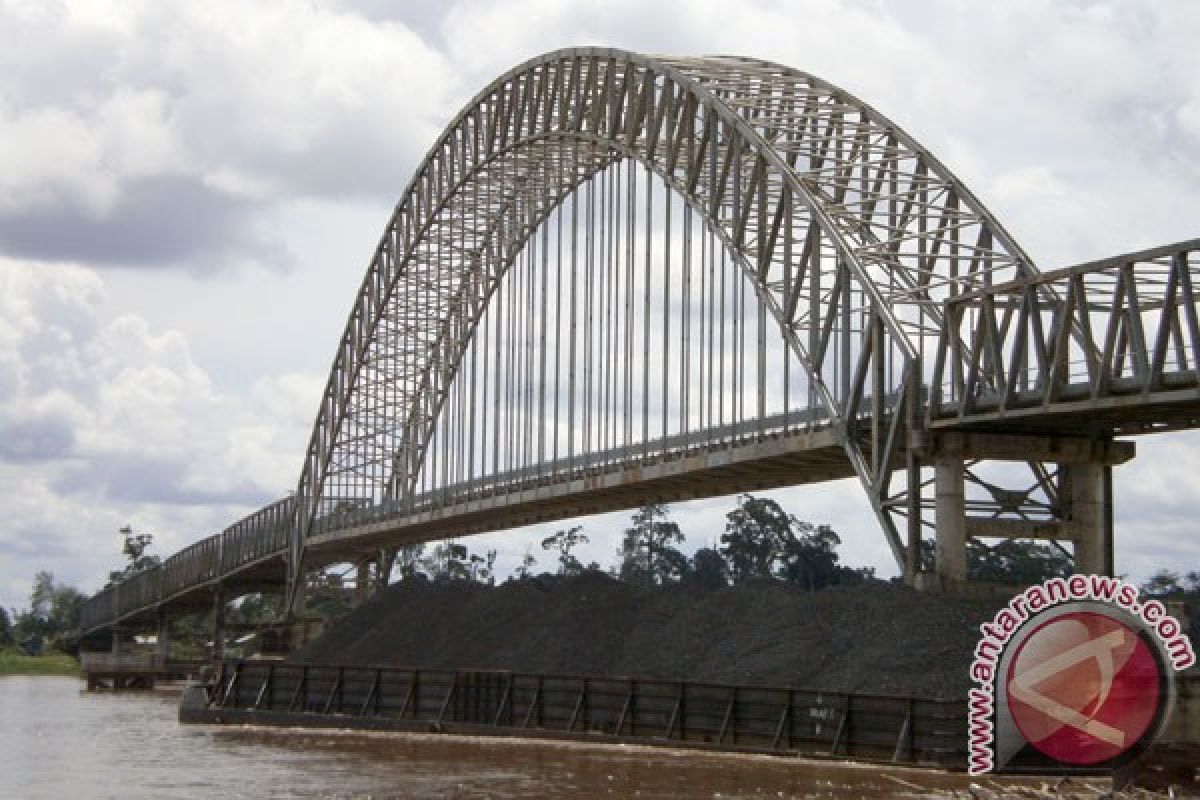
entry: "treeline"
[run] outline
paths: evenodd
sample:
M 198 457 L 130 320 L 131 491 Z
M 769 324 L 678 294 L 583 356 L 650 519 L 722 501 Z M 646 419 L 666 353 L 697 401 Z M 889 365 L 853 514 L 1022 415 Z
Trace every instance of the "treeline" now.
M 506 580 L 549 580 L 598 571 L 632 584 L 655 585 L 689 582 L 715 588 L 754 579 L 773 579 L 797 584 L 813 591 L 832 586 L 858 585 L 878 580 L 873 567 L 850 567 L 839 562 L 840 537 L 830 525 L 808 523 L 785 511 L 775 500 L 743 493 L 725 517 L 725 528 L 718 541 L 687 554 L 683 548 L 685 536 L 665 505 L 650 503 L 634 510 L 611 563 L 583 562 L 577 552 L 590 540 L 580 525 L 563 529 L 541 540 L 542 561 L 550 560 L 544 569 L 530 548 Z M 0 610 L 0 646 L 24 645 L 27 650 L 45 646 L 69 650 L 78 628 L 80 609 L 86 597 L 74 587 L 58 584 L 51 572 L 41 571 L 35 577 L 28 610 Z M 1072 559 L 1067 552 L 1053 545 L 1005 539 L 992 547 L 973 539 L 966 545 L 970 580 L 1025 585 L 1072 573 Z M 393 580 L 498 582 L 495 549 L 477 553 L 455 540 L 397 548 L 388 572 Z M 1193 631 L 1200 626 L 1200 572 L 1179 573 L 1161 569 L 1140 587 L 1149 596 L 1182 602 L 1196 614 Z M 332 570 L 309 575 L 310 611 L 337 617 L 349 609 L 342 576 Z M 251 624 L 278 618 L 282 613 L 282 598 L 274 595 L 249 595 L 230 607 L 230 623 Z M 123 528 L 125 569 L 110 573 L 110 586 L 158 563 L 158 558 L 145 553 L 152 537 L 134 534 L 128 527 Z M 182 620 L 179 633 L 205 630 L 199 620 Z M 932 567 L 933 542 L 924 541 L 921 556 L 927 567 Z
M 614 561 L 606 566 L 594 561 L 585 564 L 577 555 L 579 547 L 590 541 L 580 525 L 566 528 L 542 540 L 541 548 L 552 561 L 552 568 L 538 570 L 538 558 L 528 549 L 509 579 L 568 577 L 590 571 L 606 573 L 625 582 L 647 585 L 661 585 L 686 581 L 717 587 L 754 579 L 775 579 L 798 584 L 812 590 L 838 585 L 853 585 L 876 580 L 873 567 L 853 568 L 840 564 L 837 549 L 842 541 L 831 526 L 808 523 L 784 511 L 775 500 L 745 494 L 738 497 L 737 506 L 726 515 L 725 529 L 716 546 L 699 548 L 689 557 L 682 548 L 686 538 L 663 504 L 650 503 L 637 508 L 622 536 Z M 391 574 L 400 580 L 416 579 L 434 581 L 466 580 L 492 584 L 496 583 L 495 550 L 477 553 L 450 539 L 430 546 L 414 545 L 397 550 Z
M 1142 593 L 1165 602 L 1177 602 L 1182 604 L 1188 613 L 1189 633 L 1193 643 L 1200 643 L 1200 571 L 1189 571 L 1181 575 L 1179 572 L 1161 569 L 1141 586 Z
M 17 646 L 30 655 L 39 655 L 46 647 L 67 651 L 73 648 L 74 637 L 78 629 L 80 611 L 86 596 L 74 587 L 56 583 L 52 572 L 42 571 L 36 574 L 31 592 L 29 609 L 23 610 L 13 609 L 11 613 L 0 606 L 0 646 Z

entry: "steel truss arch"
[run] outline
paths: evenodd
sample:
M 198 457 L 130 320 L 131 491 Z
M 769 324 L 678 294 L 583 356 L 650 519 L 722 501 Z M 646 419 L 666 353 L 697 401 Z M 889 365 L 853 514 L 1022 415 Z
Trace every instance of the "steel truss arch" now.
M 562 198 L 614 158 L 634 158 L 674 185 L 738 257 L 822 397 L 898 559 L 905 557 L 892 516 L 897 501 L 889 486 L 901 440 L 918 417 L 926 340 L 936 341 L 945 300 L 1036 273 L 1032 263 L 968 190 L 911 138 L 876 111 L 829 84 L 788 68 L 756 60 L 720 57 L 687 59 L 660 58 L 607 49 L 574 49 L 549 53 L 509 71 L 475 97 L 434 144 L 398 204 L 365 275 L 333 363 L 301 470 L 289 556 L 292 587 L 302 573 L 304 543 L 318 518 L 337 507 L 400 497 L 420 466 L 433 422 L 490 293 L 528 236 Z M 590 159 L 562 184 L 565 157 Z M 837 359 L 830 356 L 839 337 L 844 342 Z

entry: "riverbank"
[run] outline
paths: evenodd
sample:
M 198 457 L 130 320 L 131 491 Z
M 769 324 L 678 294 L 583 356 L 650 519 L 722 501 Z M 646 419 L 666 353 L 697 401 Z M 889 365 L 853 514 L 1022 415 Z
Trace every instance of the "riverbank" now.
M 53 652 L 40 656 L 29 656 L 13 648 L 0 648 L 0 675 L 21 675 L 30 676 L 47 675 L 76 677 L 80 675 L 79 663 L 72 657 L 63 653 Z

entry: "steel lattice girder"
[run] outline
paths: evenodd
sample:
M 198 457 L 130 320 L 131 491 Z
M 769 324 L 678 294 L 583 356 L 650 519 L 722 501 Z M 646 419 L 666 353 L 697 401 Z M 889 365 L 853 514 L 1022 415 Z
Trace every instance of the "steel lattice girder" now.
M 507 73 L 478 95 L 447 128 L 408 187 L 372 258 L 334 360 L 295 494 L 176 554 L 161 565 L 87 601 L 85 630 L 135 618 L 170 603 L 185 605 L 226 579 L 260 581 L 278 574 L 286 542 L 289 591 L 300 582 L 304 544 L 317 514 L 340 508 L 350 512 L 383 499 L 409 500 L 444 405 L 484 311 L 534 231 L 581 186 L 619 161 L 637 161 L 682 197 L 733 256 L 808 376 L 819 406 L 804 411 L 808 443 L 773 442 L 774 482 L 787 458 L 810 458 L 808 481 L 840 477 L 850 465 L 861 480 L 897 557 L 914 567 L 915 548 L 903 549 L 892 516 L 907 516 L 909 543 L 919 540 L 924 502 L 920 459 L 951 454 L 1060 463 L 1118 463 L 1132 456 L 1132 444 L 1116 447 L 1107 436 L 1200 425 L 1200 334 L 1195 287 L 1200 267 L 1200 239 L 1041 274 L 972 195 L 929 154 L 881 115 L 835 87 L 779 65 L 739 58 L 657 59 L 615 50 L 585 49 L 549 53 Z M 466 528 L 483 531 L 490 509 L 523 502 L 493 494 L 486 508 L 471 498 L 487 482 L 521 484 L 520 471 L 467 480 L 466 495 L 429 499 L 406 521 L 408 542 L 453 531 L 455 514 L 473 515 Z M 1006 490 L 966 473 L 993 496 L 987 514 L 1015 509 L 1020 517 L 1047 517 L 1033 533 L 1060 538 L 1055 481 L 1041 463 L 1032 463 L 1035 489 Z M 687 495 L 690 465 L 681 461 L 641 470 L 635 453 L 628 465 Z M 968 518 L 978 535 L 1007 535 L 1008 518 Z M 712 440 L 732 443 L 743 424 L 718 422 Z M 761 454 L 753 443 L 738 455 L 742 470 L 754 469 Z M 894 493 L 888 484 L 903 455 L 908 482 Z M 692 457 L 695 463 L 729 463 L 732 451 Z M 597 454 L 619 469 L 629 446 Z M 565 474 L 577 498 L 594 483 Z M 1066 431 L 1100 438 L 1050 439 L 1045 434 Z M 663 453 L 689 439 L 663 435 Z M 955 450 L 978 430 L 984 443 Z M 840 446 L 849 460 L 831 461 Z
M 922 148 L 880 114 L 835 87 L 799 72 L 766 62 L 731 58 L 666 59 L 598 48 L 550 53 L 512 70 L 478 95 L 435 143 L 399 204 L 364 279 L 326 387 L 300 478 L 291 560 L 297 570 L 306 529 L 325 502 L 357 497 L 369 502 L 413 479 L 423 456 L 422 449 L 473 325 L 491 291 L 540 215 L 611 158 L 635 158 L 670 180 L 738 255 L 834 419 L 844 426 L 861 400 L 869 362 L 899 362 L 889 410 L 876 392 L 875 426 L 891 411 L 892 434 L 874 439 L 895 446 L 901 408 L 919 377 L 924 337 L 937 335 L 944 298 L 1035 273 L 1030 262 L 969 191 Z M 876 450 L 868 460 L 858 437 L 847 429 L 847 451 L 880 512 L 892 458 Z M 859 327 L 859 367 L 826 359 L 836 321 L 857 315 L 874 321 Z M 405 325 L 403 346 L 380 335 Z M 885 530 L 899 556 L 898 540 L 885 517 Z M 466 246 L 443 248 L 445 240 Z

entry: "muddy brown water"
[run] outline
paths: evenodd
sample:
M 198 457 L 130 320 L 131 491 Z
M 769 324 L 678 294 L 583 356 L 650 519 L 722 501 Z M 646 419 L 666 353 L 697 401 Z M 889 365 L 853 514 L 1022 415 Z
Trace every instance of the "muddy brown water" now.
M 300 730 L 178 725 L 176 720 L 178 693 L 164 691 L 141 693 L 86 693 L 77 678 L 0 677 L 0 799 L 31 800 L 46 798 L 466 798 L 741 798 L 970 796 L 967 788 L 980 782 L 965 775 L 760 756 L 710 754 L 646 747 L 601 746 L 429 735 L 317 732 Z

